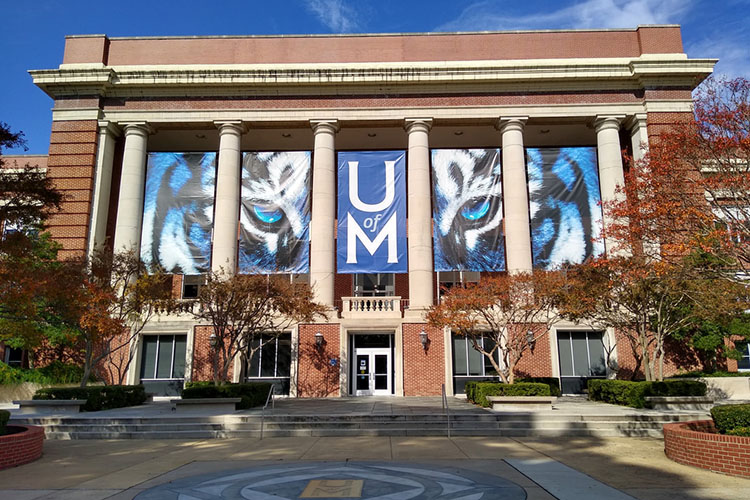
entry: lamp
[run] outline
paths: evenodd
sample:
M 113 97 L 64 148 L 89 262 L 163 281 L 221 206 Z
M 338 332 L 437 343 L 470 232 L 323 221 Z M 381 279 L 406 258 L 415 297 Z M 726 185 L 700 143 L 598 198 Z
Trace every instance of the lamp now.
M 218 340 L 217 342 L 217 337 L 215 333 L 211 333 L 211 334 L 209 337 L 209 343 L 212 348 L 214 348 L 217 346 Z
M 320 331 L 315 334 L 315 342 L 316 348 L 321 349 L 323 346 L 325 340 L 323 335 Z
M 534 332 L 532 330 L 528 330 L 526 334 L 526 339 L 527 343 L 532 351 L 533 351 L 535 344 L 536 341 Z
M 423 328 L 419 335 L 420 341 L 424 350 L 427 351 L 429 340 L 428 335 Z

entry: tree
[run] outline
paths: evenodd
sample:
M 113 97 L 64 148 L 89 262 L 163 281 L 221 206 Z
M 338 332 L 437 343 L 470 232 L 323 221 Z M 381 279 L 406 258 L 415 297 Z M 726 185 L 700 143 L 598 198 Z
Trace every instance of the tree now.
M 532 350 L 536 341 L 548 333 L 549 329 L 559 318 L 555 309 L 556 292 L 562 284 L 560 272 L 535 270 L 531 273 L 505 274 L 482 278 L 478 284 L 469 284 L 465 287 L 453 287 L 443 296 L 439 304 L 428 311 L 427 320 L 431 325 L 442 328 L 447 327 L 454 333 L 467 338 L 475 349 L 488 359 L 504 383 L 514 383 L 516 366 L 526 352 Z M 489 344 L 482 338 L 490 340 Z
M 212 273 L 207 278 L 206 284 L 200 288 L 196 305 L 191 312 L 195 319 L 210 324 L 212 333 L 212 370 L 215 383 L 228 381 L 230 368 L 238 355 L 248 360 L 258 350 L 294 324 L 314 321 L 317 316 L 325 316 L 325 307 L 312 301 L 312 291 L 309 285 L 291 283 L 288 278 L 264 275 L 236 275 L 228 277 L 223 273 Z

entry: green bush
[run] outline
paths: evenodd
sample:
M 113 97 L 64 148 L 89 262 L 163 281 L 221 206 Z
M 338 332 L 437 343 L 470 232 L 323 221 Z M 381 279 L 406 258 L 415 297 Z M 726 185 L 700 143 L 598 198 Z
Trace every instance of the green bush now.
M 7 423 L 10 417 L 10 412 L 5 410 L 0 410 L 0 436 L 4 435 L 6 433 L 6 429 Z
M 36 400 L 86 400 L 86 404 L 82 407 L 82 411 L 97 411 L 138 405 L 143 403 L 146 399 L 146 393 L 143 385 L 126 385 L 120 386 L 112 385 L 110 386 L 95 386 L 82 388 L 78 387 L 72 388 L 46 388 L 38 390 L 32 398 Z
M 552 377 L 523 377 L 525 378 L 516 379 L 516 382 L 529 383 L 541 383 L 549 385 L 550 389 L 550 396 L 561 396 L 560 381 L 558 378 Z
M 722 371 L 710 372 L 695 371 L 691 372 L 688 372 L 675 375 L 670 378 L 694 378 L 717 377 L 750 377 L 750 371 L 744 372 L 734 372 Z
M 472 396 L 471 401 L 483 407 L 490 407 L 491 404 L 487 398 L 489 396 L 550 396 L 550 385 L 539 383 L 526 383 L 520 382 L 512 384 L 508 384 L 491 382 L 475 382 L 472 391 Z M 467 392 L 467 398 L 469 397 Z
M 733 433 L 743 428 L 750 428 L 750 404 L 740 404 L 738 405 L 724 405 L 716 406 L 711 409 L 711 414 L 716 428 L 722 433 Z
M 468 401 L 474 402 L 475 400 L 475 396 L 476 384 L 479 382 L 473 381 L 469 381 L 465 383 L 465 385 L 464 392 L 466 396 Z
M 750 427 L 739 427 L 734 429 L 727 431 L 727 434 L 730 435 L 746 437 L 750 437 Z
M 272 384 L 264 382 L 252 382 L 236 384 L 230 384 L 214 385 L 213 382 L 191 382 L 186 384 L 182 394 L 182 399 L 211 398 L 234 398 L 238 397 L 242 399 L 237 405 L 237 409 L 247 409 L 252 407 L 264 405 Z
M 699 381 L 683 380 L 667 380 L 660 382 L 633 381 L 598 379 L 590 379 L 588 385 L 589 399 L 619 405 L 628 406 L 636 408 L 643 408 L 647 405 L 645 398 L 649 396 L 704 396 L 707 389 L 705 383 Z
M 36 369 L 23 369 L 15 367 L 11 367 L 4 363 L 0 362 L 0 385 L 15 385 L 27 382 L 45 385 L 79 383 L 83 375 L 83 368 L 79 366 L 58 361 L 54 361 L 47 366 Z M 94 381 L 94 377 L 90 377 L 89 381 Z

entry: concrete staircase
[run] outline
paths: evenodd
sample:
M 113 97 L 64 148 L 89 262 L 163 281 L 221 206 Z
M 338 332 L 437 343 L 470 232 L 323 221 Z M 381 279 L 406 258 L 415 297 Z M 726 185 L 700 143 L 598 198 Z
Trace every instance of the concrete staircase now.
M 601 437 L 624 436 L 661 437 L 663 424 L 670 422 L 703 419 L 708 417 L 703 412 L 647 412 L 628 414 L 567 414 L 556 411 L 541 412 L 501 412 L 461 413 L 451 416 L 451 436 L 574 437 L 582 436 Z M 104 417 L 100 416 L 34 416 L 13 418 L 11 422 L 44 426 L 47 439 L 167 439 L 256 438 L 260 436 L 262 415 L 239 412 L 226 415 Z M 376 414 L 321 415 L 273 414 L 264 417 L 264 437 L 329 436 L 446 436 L 447 424 L 445 415 L 433 413 L 380 415 Z

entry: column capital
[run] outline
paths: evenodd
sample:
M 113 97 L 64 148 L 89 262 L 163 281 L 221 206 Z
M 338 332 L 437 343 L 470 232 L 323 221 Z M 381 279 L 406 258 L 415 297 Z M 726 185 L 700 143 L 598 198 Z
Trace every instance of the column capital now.
M 596 132 L 607 129 L 612 129 L 619 130 L 621 121 L 625 118 L 625 115 L 596 115 L 594 121 L 594 125 Z
M 325 132 L 333 134 L 337 133 L 340 129 L 340 125 L 338 119 L 311 119 L 309 122 L 315 134 L 320 133 L 325 133 Z
M 515 116 L 513 117 L 500 117 L 495 124 L 495 128 L 501 132 L 513 130 L 522 131 L 529 116 Z
M 647 113 L 638 113 L 633 115 L 628 115 L 623 122 L 623 124 L 627 129 L 632 130 L 636 130 L 640 128 L 645 128 L 647 125 Z
M 143 121 L 141 122 L 122 122 L 118 124 L 124 129 L 125 136 L 136 135 L 140 135 L 145 137 L 156 132 L 152 125 L 147 122 Z
M 98 122 L 99 132 L 106 132 L 113 137 L 119 137 L 122 133 L 121 128 L 115 123 L 108 120 L 99 120 Z
M 432 126 L 433 122 L 432 118 L 405 118 L 405 123 L 404 127 L 408 134 L 409 132 L 420 130 L 425 132 L 429 132 Z
M 247 125 L 241 120 L 220 120 L 212 122 L 219 130 L 220 134 L 230 132 L 235 132 L 241 134 L 247 132 Z

